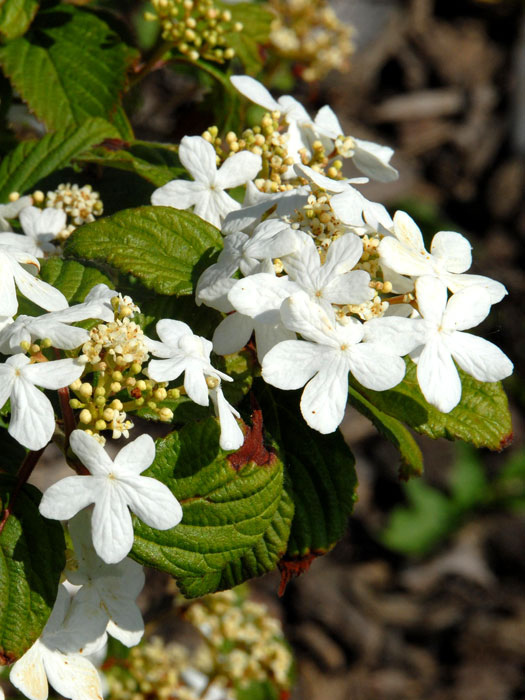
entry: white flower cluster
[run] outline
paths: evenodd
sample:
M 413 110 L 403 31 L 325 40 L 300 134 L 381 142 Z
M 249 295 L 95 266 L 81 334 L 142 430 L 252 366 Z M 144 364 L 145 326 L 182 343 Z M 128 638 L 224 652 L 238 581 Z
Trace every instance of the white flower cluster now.
M 222 381 L 232 381 L 210 363 L 211 342 L 196 335 L 182 322 L 165 318 L 156 325 L 160 341 L 150 340 L 132 318 L 139 310 L 132 300 L 101 284 L 94 287 L 83 302 L 70 307 L 62 292 L 34 276 L 28 269 L 40 270 L 36 256 L 58 217 L 61 226 L 66 217 L 62 211 L 32 207 L 30 199 L 17 208 L 8 203 L 0 213 L 12 219 L 18 216 L 24 233 L 0 232 L 0 402 L 0 408 L 7 407 L 9 435 L 29 450 L 42 451 L 55 435 L 59 443 L 68 442 L 79 474 L 61 479 L 47 489 L 39 505 L 42 516 L 68 522 L 76 559 L 69 564 L 52 613 L 41 637 L 11 669 L 11 682 L 32 700 L 46 700 L 49 682 L 60 695 L 77 700 L 101 698 L 100 676 L 87 656 L 102 651 L 108 633 L 130 647 L 138 643 L 143 633 L 142 617 L 134 601 L 144 583 L 142 568 L 126 558 L 133 545 L 132 513 L 154 529 L 167 530 L 179 525 L 183 510 L 172 492 L 161 481 L 141 475 L 155 459 L 155 442 L 145 433 L 125 446 L 112 461 L 105 449 L 102 431 L 111 431 L 114 437 L 127 436 L 132 425 L 126 414 L 146 404 L 162 420 L 172 420 L 173 411 L 157 404 L 183 393 L 202 406 L 213 403 L 221 423 L 220 445 L 229 451 L 241 447 L 245 437 L 236 419 L 239 415 L 222 394 Z M 20 313 L 16 287 L 21 294 L 48 312 L 33 317 Z M 43 390 L 59 390 L 62 420 L 56 418 L 52 402 Z M 181 387 L 167 391 L 167 383 L 183 376 Z M 89 320 L 95 323 L 89 330 L 73 324 Z M 80 429 L 70 428 L 77 410 Z
M 324 434 L 334 431 L 343 419 L 348 393 L 348 373 L 369 390 L 383 391 L 394 387 L 404 378 L 407 354 L 417 363 L 417 378 L 425 399 L 445 413 L 453 409 L 461 399 L 461 384 L 456 365 L 479 381 L 494 382 L 512 373 L 512 363 L 496 346 L 465 331 L 477 326 L 506 294 L 504 286 L 494 280 L 467 273 L 471 265 L 471 245 L 461 234 L 448 231 L 437 232 L 427 253 L 419 227 L 406 213 L 398 211 L 392 219 L 382 205 L 367 200 L 354 185 L 367 183 L 368 176 L 387 183 L 398 176 L 390 161 L 392 149 L 345 135 L 332 109 L 325 105 L 314 119 L 289 95 L 275 100 L 261 84 L 247 76 L 233 76 L 232 83 L 242 94 L 271 112 L 267 116 L 280 124 L 280 138 L 287 144 L 286 164 L 276 181 L 287 183 L 269 191 L 259 169 L 267 167 L 255 149 L 230 154 L 217 171 L 219 144 L 197 136 L 182 139 L 179 158 L 195 181 L 175 180 L 153 192 L 152 203 L 193 209 L 198 215 L 223 229 L 224 248 L 217 261 L 201 275 L 195 299 L 227 314 L 214 333 L 213 348 L 219 355 L 239 351 L 254 333 L 263 379 L 278 388 L 290 390 L 304 387 L 300 407 L 307 424 Z M 337 157 L 349 158 L 367 178 L 344 180 L 335 166 Z M 242 206 L 225 191 L 245 183 L 246 195 Z M 323 163 L 315 164 L 315 151 L 327 154 Z

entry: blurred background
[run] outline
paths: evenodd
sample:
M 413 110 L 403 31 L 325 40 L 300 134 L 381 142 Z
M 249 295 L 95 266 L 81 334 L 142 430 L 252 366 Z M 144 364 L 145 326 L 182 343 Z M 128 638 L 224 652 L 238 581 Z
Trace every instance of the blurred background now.
M 330 103 L 347 133 L 394 147 L 399 180 L 391 184 L 371 183 L 361 190 L 368 198 L 386 204 L 391 213 L 400 207 L 417 219 L 429 241 L 437 230 L 461 231 L 474 245 L 474 271 L 505 283 L 510 295 L 495 308 L 480 331 L 509 354 L 517 371 L 506 383 L 514 421 L 514 443 L 501 453 L 476 451 L 455 443 L 417 438 L 425 455 L 426 472 L 422 478 L 405 484 L 398 480 L 398 456 L 366 419 L 351 410 L 344 424 L 344 434 L 357 460 L 359 499 L 345 537 L 327 556 L 313 562 L 310 572 L 290 582 L 282 598 L 277 598 L 279 575 L 275 573 L 252 583 L 252 594 L 281 619 L 296 660 L 296 685 L 291 697 L 298 700 L 523 700 L 525 696 L 525 448 L 524 444 L 525 278 L 523 271 L 525 231 L 525 3 L 516 0 L 331 0 L 332 13 L 318 0 L 270 0 L 282 18 L 275 23 L 273 47 L 268 47 L 263 78 L 272 90 L 294 94 L 311 112 Z M 215 121 L 208 85 L 197 80 L 192 70 L 154 70 L 129 97 L 137 138 L 177 143 L 184 134 L 200 134 Z M 162 633 L 166 639 L 185 639 L 177 619 L 168 620 L 175 591 L 166 577 L 150 572 L 149 586 L 142 598 L 150 633 Z M 129 2 L 129 29 L 146 49 L 155 42 L 154 26 L 143 19 L 144 3 Z M 145 692 L 132 698 L 156 697 Z

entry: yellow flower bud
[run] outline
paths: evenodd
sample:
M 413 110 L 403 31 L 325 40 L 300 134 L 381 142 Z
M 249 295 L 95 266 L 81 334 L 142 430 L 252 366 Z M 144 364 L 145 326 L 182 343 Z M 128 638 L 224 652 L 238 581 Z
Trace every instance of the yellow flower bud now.
M 98 431 L 104 430 L 107 429 L 107 425 L 105 421 L 101 419 L 100 419 L 96 421 L 95 425 L 95 429 Z
M 79 417 L 79 421 L 87 425 L 87 424 L 91 423 L 92 419 L 92 417 L 91 413 L 88 409 L 84 409 L 80 412 Z

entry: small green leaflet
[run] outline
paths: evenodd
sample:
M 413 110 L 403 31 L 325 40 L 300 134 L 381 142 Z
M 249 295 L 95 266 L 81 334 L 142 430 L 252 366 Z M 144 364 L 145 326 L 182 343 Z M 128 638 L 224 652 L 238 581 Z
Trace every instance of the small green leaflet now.
M 65 256 L 106 262 L 126 274 L 131 274 L 140 280 L 144 286 L 161 294 L 178 296 L 191 294 L 201 272 L 209 266 L 212 258 L 222 247 L 222 238 L 219 230 L 192 213 L 168 207 L 154 206 L 146 206 L 123 210 L 113 215 L 78 228 L 68 239 L 65 248 Z
M 34 487 L 26 484 L 18 493 L 13 506 L 13 511 L 0 535 L 0 664 L 12 663 L 22 656 L 40 635 L 55 602 L 61 573 L 65 564 L 65 544 L 62 526 L 57 522 L 44 519 L 37 509 L 42 494 Z M 0 474 L 0 508 L 2 512 L 15 484 L 15 478 Z

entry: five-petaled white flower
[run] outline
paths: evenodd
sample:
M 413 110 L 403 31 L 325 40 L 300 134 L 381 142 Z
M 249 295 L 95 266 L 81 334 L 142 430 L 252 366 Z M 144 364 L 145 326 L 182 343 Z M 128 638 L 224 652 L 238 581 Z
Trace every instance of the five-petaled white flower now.
M 121 449 L 113 462 L 99 441 L 82 430 L 74 430 L 70 437 L 71 448 L 91 474 L 90 476 L 70 476 L 59 481 L 47 489 L 40 504 L 40 511 L 45 517 L 62 520 L 70 519 L 78 512 L 90 504 L 94 504 L 92 519 L 92 534 L 95 551 L 108 564 L 118 563 L 128 554 L 133 545 L 133 528 L 130 510 L 149 526 L 161 530 L 174 528 L 182 520 L 182 508 L 167 486 L 153 478 L 139 475 L 150 466 L 155 457 L 155 443 L 149 435 L 144 434 Z
M 298 292 L 284 301 L 281 308 L 281 316 L 286 327 L 300 334 L 306 340 L 289 340 L 279 343 L 265 355 L 262 365 L 262 374 L 265 381 L 281 389 L 292 390 L 306 385 L 301 398 L 301 411 L 308 425 L 322 433 L 330 433 L 337 429 L 343 418 L 348 395 L 348 372 L 352 373 L 363 386 L 378 391 L 392 388 L 402 380 L 405 372 L 405 362 L 393 351 L 378 342 L 361 342 L 364 337 L 364 325 L 351 317 L 346 325 L 338 324 L 334 313 L 328 314 L 304 292 Z
M 41 636 L 13 666 L 10 673 L 10 682 L 30 700 L 48 700 L 48 681 L 60 695 L 73 700 L 102 700 L 102 692 L 100 680 L 97 670 L 90 661 L 79 653 L 82 645 L 82 635 L 76 637 L 72 629 L 64 627 L 64 622 L 70 606 L 70 597 L 64 585 L 60 585 L 54 607 Z
M 0 365 L 0 406 L 4 406 L 7 400 L 11 398 L 11 414 L 8 431 L 19 443 L 32 450 L 37 450 L 45 446 L 52 437 L 55 427 L 55 413 L 51 402 L 37 387 L 55 390 L 69 385 L 81 376 L 84 367 L 75 360 L 70 358 L 52 361 L 31 363 L 30 358 L 20 353 L 8 358 L 5 363 Z
M 212 145 L 200 136 L 186 136 L 182 139 L 179 149 L 179 159 L 195 181 L 174 180 L 159 188 L 153 192 L 151 200 L 154 205 L 170 206 L 184 210 L 194 205 L 194 213 L 219 228 L 227 213 L 240 208 L 240 204 L 227 194 L 224 190 L 245 184 L 255 178 L 262 166 L 262 161 L 260 156 L 247 151 L 237 153 L 229 157 L 217 171 L 216 152 Z
M 74 562 L 69 562 L 65 572 L 68 582 L 78 589 L 72 601 L 67 621 L 69 628 L 78 630 L 79 635 L 85 635 L 86 645 L 96 640 L 104 640 L 106 631 L 128 647 L 138 644 L 144 632 L 144 624 L 140 610 L 135 601 L 144 585 L 145 577 L 141 566 L 128 558 L 116 564 L 106 564 L 95 552 L 91 538 L 91 513 L 87 510 L 83 510 L 70 521 L 68 527 L 74 547 Z
M 441 231 L 435 234 L 431 243 L 430 254 L 426 251 L 421 230 L 409 215 L 398 210 L 393 217 L 393 236 L 385 236 L 378 247 L 381 262 L 396 273 L 413 277 L 434 276 L 441 280 L 453 293 L 473 285 L 484 287 L 489 294 L 492 304 L 499 302 L 507 293 L 504 285 L 487 277 L 463 273 L 472 265 L 471 245 L 466 238 L 457 232 Z

